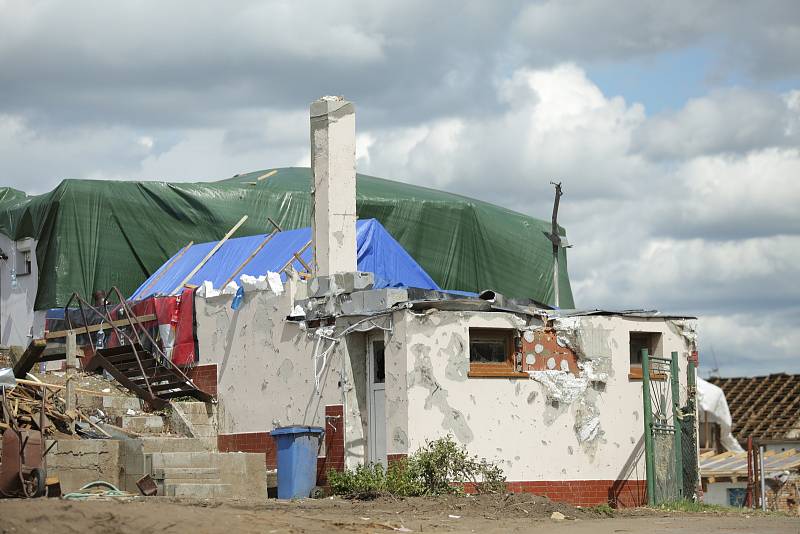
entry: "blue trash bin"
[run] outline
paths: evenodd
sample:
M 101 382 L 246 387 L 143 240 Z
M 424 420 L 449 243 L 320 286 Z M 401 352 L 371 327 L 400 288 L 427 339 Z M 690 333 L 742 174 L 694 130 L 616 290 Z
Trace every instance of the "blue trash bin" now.
M 323 428 L 301 425 L 293 425 L 274 429 L 270 434 L 275 439 L 277 448 L 277 477 L 278 485 L 277 494 L 279 499 L 305 498 L 309 497 L 316 484 L 317 456 L 320 440 L 324 432 Z

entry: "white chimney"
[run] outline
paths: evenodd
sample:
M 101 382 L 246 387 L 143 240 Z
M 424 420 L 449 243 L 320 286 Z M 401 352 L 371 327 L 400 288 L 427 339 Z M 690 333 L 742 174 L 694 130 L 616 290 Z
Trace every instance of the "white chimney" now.
M 355 272 L 357 268 L 356 253 L 356 188 L 355 155 L 355 112 L 354 105 L 340 97 L 325 96 L 310 105 L 312 187 L 313 210 L 312 217 L 312 236 L 315 267 L 314 276 L 328 276 L 336 273 Z

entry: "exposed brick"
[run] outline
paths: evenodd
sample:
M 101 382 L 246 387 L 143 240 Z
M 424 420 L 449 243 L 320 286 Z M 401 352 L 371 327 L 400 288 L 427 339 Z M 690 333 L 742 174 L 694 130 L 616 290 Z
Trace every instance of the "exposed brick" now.
M 266 432 L 253 432 L 251 433 L 225 434 L 218 434 L 218 450 L 221 452 L 240 452 L 265 453 L 265 462 L 268 469 L 272 469 L 276 468 L 276 450 L 273 438 Z
M 212 396 L 217 396 L 217 364 L 206 364 L 204 365 L 199 365 L 183 369 L 184 373 L 191 379 L 198 388 Z
M 506 485 L 509 492 L 518 493 L 531 493 L 548 497 L 552 500 L 582 506 L 592 506 L 606 503 L 616 507 L 632 507 L 645 505 L 647 501 L 646 494 L 646 480 L 571 480 L 569 481 L 508 481 Z M 467 482 L 464 486 L 465 491 L 469 493 L 475 493 L 475 485 Z
M 325 458 L 324 462 L 318 461 L 317 475 L 318 481 L 318 485 L 326 485 L 327 481 L 326 476 L 328 470 L 343 470 L 345 465 L 344 458 L 345 453 L 344 436 L 344 412 L 343 405 L 325 405 Z
M 390 465 L 396 462 L 406 460 L 407 458 L 407 454 L 387 454 L 387 463 Z

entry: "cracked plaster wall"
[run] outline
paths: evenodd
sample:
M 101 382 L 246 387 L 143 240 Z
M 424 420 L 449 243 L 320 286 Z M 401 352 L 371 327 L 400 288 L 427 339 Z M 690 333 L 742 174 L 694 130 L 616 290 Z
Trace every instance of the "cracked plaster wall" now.
M 269 431 L 278 426 L 300 424 L 326 427 L 324 411 L 326 405 L 346 404 L 346 456 L 350 462 L 363 459 L 365 447 L 364 429 L 366 408 L 363 386 L 358 387 L 357 380 L 363 383 L 365 360 L 363 334 L 349 335 L 347 342 L 339 343 L 329 357 L 320 380 L 320 393 L 315 392 L 313 355 L 315 342 L 312 330 L 302 330 L 298 324 L 285 320 L 291 309 L 295 281 L 289 281 L 283 294 L 277 295 L 268 290 L 247 291 L 238 310 L 231 309 L 232 296 L 226 295 L 210 298 L 196 297 L 197 334 L 200 364 L 217 363 L 218 369 L 219 430 L 220 434 Z M 340 388 L 343 368 L 349 383 Z M 335 326 L 338 332 L 349 324 L 343 321 Z
M 451 433 L 474 454 L 501 462 L 508 480 L 527 480 L 644 479 L 644 462 L 638 457 L 643 433 L 641 380 L 629 380 L 629 331 L 662 332 L 663 354 L 679 351 L 681 364 L 682 401 L 685 397 L 686 354 L 691 349 L 680 327 L 665 319 L 637 319 L 609 316 L 589 316 L 572 319 L 558 332 L 562 342 L 572 348 L 585 368 L 577 377 L 560 371 L 546 372 L 551 378 L 563 374 L 562 378 L 547 380 L 533 372 L 530 378 L 469 378 L 469 328 L 523 328 L 525 322 L 511 314 L 502 313 L 437 311 L 424 314 L 405 312 L 395 320 L 395 326 L 403 324 L 405 329 L 408 430 L 406 452 L 413 452 L 426 441 Z M 564 393 L 562 380 L 579 383 L 575 390 Z
M 8 346 L 14 345 L 23 347 L 27 346 L 32 327 L 35 336 L 39 336 L 43 330 L 45 311 L 34 312 L 34 305 L 38 287 L 38 270 L 36 254 L 37 241 L 31 238 L 14 241 L 4 234 L 0 233 L 0 249 L 8 255 L 8 260 L 0 260 L 0 344 Z M 17 250 L 26 250 L 30 251 L 31 271 L 28 275 L 17 274 L 15 287 L 12 283 L 12 269 L 21 274 L 24 265 L 18 263 Z

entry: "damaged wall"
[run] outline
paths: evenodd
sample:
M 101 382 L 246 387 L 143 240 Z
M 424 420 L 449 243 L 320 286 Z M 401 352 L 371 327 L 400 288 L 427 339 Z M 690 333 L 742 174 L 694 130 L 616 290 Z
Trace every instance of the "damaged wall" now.
M 121 488 L 120 469 L 120 441 L 108 439 L 86 439 L 68 440 L 60 439 L 47 455 L 48 476 L 57 476 L 60 482 L 62 493 L 76 491 L 84 485 L 97 480 L 103 480 Z M 52 442 L 48 440 L 47 447 Z
M 469 328 L 525 328 L 525 323 L 515 315 L 502 313 L 429 311 L 428 313 L 398 312 L 395 318 L 396 329 L 403 323 L 405 330 L 408 430 L 406 452 L 413 452 L 427 440 L 451 434 L 474 454 L 500 461 L 509 480 L 599 480 L 644 479 L 642 402 L 641 381 L 629 378 L 629 332 L 637 330 L 662 333 L 663 354 L 678 351 L 681 356 L 681 383 L 685 384 L 687 341 L 681 329 L 663 319 L 635 319 L 617 316 L 587 316 L 558 321 L 558 346 L 574 348 L 579 369 L 577 376 L 559 365 L 543 370 L 532 370 L 526 378 L 469 378 Z M 537 362 L 535 355 L 523 355 L 523 361 Z
M 237 310 L 231 309 L 232 295 L 195 298 L 200 364 L 216 363 L 218 367 L 219 434 L 267 432 L 278 426 L 301 424 L 325 427 L 325 405 L 345 405 L 346 458 L 350 464 L 363 460 L 365 456 L 366 395 L 365 388 L 365 333 L 353 333 L 331 351 L 323 367 L 320 359 L 316 364 L 321 371 L 318 393 L 315 388 L 315 362 L 313 356 L 317 339 L 315 332 L 331 334 L 330 330 L 320 329 L 304 330 L 299 323 L 285 320 L 292 309 L 294 295 L 298 290 L 302 299 L 306 283 L 291 280 L 280 295 L 268 289 L 245 291 L 243 301 Z M 340 332 L 352 322 L 340 318 L 333 332 Z M 321 340 L 320 351 L 331 344 L 326 340 Z
M 35 314 L 33 310 L 38 288 L 38 269 L 36 257 L 36 241 L 32 239 L 25 239 L 15 242 L 0 232 L 0 249 L 7 256 L 7 260 L 0 260 L 0 344 L 8 346 L 13 345 L 26 347 L 30 339 L 29 335 L 37 315 L 41 325 L 37 330 L 42 330 L 44 312 Z M 21 274 L 26 271 L 23 263 L 24 251 L 28 251 L 28 257 L 30 261 L 30 274 Z M 16 275 L 16 283 L 12 278 L 12 270 Z

